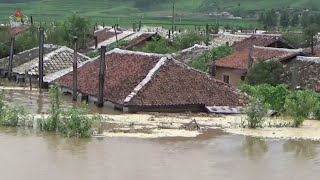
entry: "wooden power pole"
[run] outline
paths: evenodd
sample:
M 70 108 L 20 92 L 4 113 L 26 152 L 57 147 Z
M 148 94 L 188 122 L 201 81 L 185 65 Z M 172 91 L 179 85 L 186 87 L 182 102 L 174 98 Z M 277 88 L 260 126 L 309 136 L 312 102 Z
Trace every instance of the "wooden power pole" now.
M 103 107 L 104 101 L 103 103 L 104 91 L 104 86 L 106 66 L 106 60 L 105 56 L 106 50 L 106 46 L 101 46 L 101 53 L 100 62 L 99 79 L 99 89 L 98 94 L 97 107 Z
M 39 84 L 40 92 L 43 86 L 43 73 L 44 75 L 43 69 L 43 65 L 44 49 L 44 29 L 45 28 L 41 27 L 39 29 Z
M 77 43 L 78 39 L 77 36 L 74 36 L 74 52 L 73 67 L 73 101 L 77 101 Z

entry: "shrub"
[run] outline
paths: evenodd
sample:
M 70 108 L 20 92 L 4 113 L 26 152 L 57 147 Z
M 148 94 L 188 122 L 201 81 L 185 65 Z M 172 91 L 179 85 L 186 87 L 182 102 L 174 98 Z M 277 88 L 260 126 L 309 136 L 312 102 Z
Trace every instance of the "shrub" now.
M 4 101 L 4 91 L 0 91 L 0 125 L 3 126 L 9 126 L 13 127 L 20 126 L 25 126 L 26 124 L 27 113 L 22 106 L 13 106 L 7 105 Z
M 163 54 L 172 53 L 178 51 L 178 50 L 174 49 L 176 48 L 172 46 L 172 43 L 168 40 L 163 38 L 157 39 L 154 38 L 152 41 L 146 43 L 146 45 L 142 50 L 143 52 L 154 53 Z
M 194 31 L 190 31 L 190 32 L 183 33 L 175 37 L 174 36 L 173 43 L 175 44 L 173 44 L 176 48 L 177 49 L 181 50 L 184 49 L 191 47 L 196 44 L 200 44 L 205 41 L 205 36 L 201 36 L 198 32 Z
M 94 126 L 100 124 L 102 117 L 98 115 L 87 115 L 90 113 L 86 107 L 80 108 L 65 108 L 61 106 L 61 93 L 59 90 L 58 86 L 54 85 L 54 86 L 50 88 L 49 93 L 50 106 L 49 113 L 49 117 L 40 123 L 40 129 L 47 131 L 55 131 L 60 133 L 68 137 L 75 137 L 84 138 L 91 137 L 94 132 Z
M 284 72 L 284 68 L 282 64 L 280 62 L 276 61 L 261 61 L 260 63 L 256 64 L 250 69 L 249 70 L 245 81 L 249 84 L 251 85 L 268 84 L 275 86 L 279 84 L 281 84 L 281 76 Z
M 242 92 L 244 92 L 253 97 L 259 99 L 264 103 L 269 105 L 271 109 L 272 109 L 279 112 L 283 112 L 284 110 L 284 106 L 286 98 L 289 94 L 290 93 L 286 85 L 284 85 L 272 86 L 268 84 L 264 84 L 256 86 L 252 86 L 247 84 L 243 84 L 240 88 Z
M 262 127 L 263 122 L 264 124 L 266 113 L 267 113 L 267 109 L 266 105 L 260 100 L 255 98 L 251 100 L 250 104 L 247 108 L 245 112 L 246 114 L 246 119 L 249 128 L 253 128 Z
M 305 91 L 299 91 L 293 92 L 288 96 L 287 97 L 285 101 L 285 106 L 286 114 L 292 117 L 293 117 L 294 122 L 294 126 L 297 127 L 301 126 L 306 118 L 310 117 L 309 116 L 314 110 L 317 105 L 317 101 L 318 101 L 315 93 L 311 91 L 307 90 Z

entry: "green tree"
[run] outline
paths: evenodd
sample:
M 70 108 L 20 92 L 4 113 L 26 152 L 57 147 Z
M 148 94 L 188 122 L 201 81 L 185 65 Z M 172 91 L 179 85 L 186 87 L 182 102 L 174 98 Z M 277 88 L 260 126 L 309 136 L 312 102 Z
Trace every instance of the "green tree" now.
M 284 72 L 284 68 L 282 64 L 278 61 L 266 61 L 264 60 L 257 64 L 256 64 L 250 69 L 249 70 L 246 77 L 246 82 L 251 85 L 268 84 L 275 86 L 276 85 L 281 84 L 280 77 Z
M 314 41 L 316 41 L 315 36 L 320 30 L 320 25 L 315 23 L 314 23 L 310 25 L 305 28 L 304 29 L 303 31 L 307 39 L 305 40 L 307 40 L 307 44 L 311 47 L 311 51 L 313 55 L 314 53 L 314 46 L 316 42 Z
M 297 91 L 292 93 L 286 98 L 284 108 L 285 106 L 286 114 L 288 115 L 292 117 L 293 117 L 294 122 L 294 126 L 297 127 L 301 126 L 305 119 L 309 117 L 309 116 L 314 110 L 317 105 L 318 99 L 317 100 L 317 96 L 314 92 L 306 90 L 308 91 Z
M 280 25 L 284 27 L 288 27 L 290 18 L 289 15 L 288 11 L 286 10 L 285 10 L 281 12 L 280 19 Z
M 85 18 L 77 16 L 74 12 L 63 24 L 64 30 L 66 31 L 64 39 L 68 44 L 70 46 L 72 46 L 73 38 L 75 36 L 77 36 L 80 44 L 79 48 L 80 47 L 85 47 L 92 37 L 92 32 L 89 20 L 88 20 Z
M 291 26 L 295 26 L 299 25 L 299 19 L 300 21 L 299 16 L 298 14 L 294 14 L 291 18 L 290 20 L 290 24 Z

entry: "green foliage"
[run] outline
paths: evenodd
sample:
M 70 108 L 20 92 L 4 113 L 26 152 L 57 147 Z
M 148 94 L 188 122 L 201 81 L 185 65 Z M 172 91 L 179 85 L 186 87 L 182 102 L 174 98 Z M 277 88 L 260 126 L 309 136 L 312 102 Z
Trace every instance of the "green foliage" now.
M 26 122 L 26 118 L 28 114 L 26 112 L 23 107 L 19 106 L 13 106 L 7 105 L 4 101 L 4 91 L 1 91 L 0 94 L 0 126 L 7 126 L 14 127 L 21 126 L 25 126 Z
M 300 33 L 291 32 L 287 32 L 282 34 L 285 39 L 292 43 L 296 46 L 300 48 L 304 48 L 307 47 L 306 38 L 304 34 Z
M 173 46 L 180 50 L 185 49 L 191 47 L 196 44 L 200 44 L 205 41 L 205 36 L 201 36 L 198 32 L 194 31 L 190 31 L 190 32 L 183 33 L 173 38 Z
M 256 86 L 252 86 L 247 84 L 243 84 L 240 88 L 242 92 L 244 92 L 253 97 L 257 99 L 259 99 L 265 104 L 266 104 L 272 109 L 278 112 L 284 112 L 284 106 L 286 98 L 290 93 L 286 85 L 270 86 L 272 85 L 264 84 Z
M 146 43 L 146 45 L 142 50 L 143 52 L 154 53 L 163 54 L 172 53 L 177 51 L 170 41 L 166 39 L 162 38 L 158 39 L 154 39 L 151 41 Z
M 261 100 L 257 99 L 251 99 L 250 105 L 247 108 L 245 112 L 246 114 L 246 118 L 248 125 L 249 128 L 253 128 L 262 127 L 263 123 L 264 123 L 266 114 L 267 112 L 267 108 L 265 104 Z
M 296 12 L 291 18 L 290 21 L 290 25 L 294 27 L 299 25 L 300 21 L 299 16 Z
M 305 35 L 307 40 L 307 44 L 311 46 L 314 46 L 315 42 L 315 38 L 314 37 L 320 30 L 320 25 L 315 23 L 311 23 L 313 24 L 309 25 L 303 29 L 303 31 Z
M 307 90 L 305 91 L 298 91 L 290 93 L 287 97 L 285 101 L 285 105 L 284 105 L 286 112 L 286 114 L 294 118 L 294 126 L 297 127 L 301 126 L 304 121 L 304 119 L 308 118 L 312 112 L 313 112 L 315 107 L 317 106 L 317 102 L 318 100 L 316 94 L 312 91 Z
M 253 85 L 266 84 L 270 84 L 274 86 L 280 84 L 281 84 L 280 78 L 283 73 L 284 73 L 284 68 L 282 64 L 278 61 L 262 61 L 257 64 L 256 64 L 250 69 L 249 70 L 245 80 L 248 84 Z
M 23 51 L 33 48 L 37 46 L 38 46 L 39 40 L 38 36 L 39 34 L 37 28 L 34 26 L 32 26 L 20 36 L 19 35 L 16 39 L 15 46 L 16 51 L 20 52 Z
M 146 46 L 141 50 L 144 52 L 154 53 L 163 54 L 173 53 L 190 47 L 196 44 L 199 44 L 205 40 L 205 37 L 200 35 L 199 33 L 193 31 L 189 31 L 191 32 L 183 33 L 173 38 L 173 40 L 171 41 L 167 39 L 161 38 L 155 38 L 151 41 L 146 43 Z
M 213 62 L 217 60 L 225 57 L 233 53 L 233 49 L 227 46 L 220 46 L 220 47 L 212 49 L 210 52 L 206 53 L 203 55 L 196 58 L 191 61 L 191 65 L 193 68 L 206 72 L 210 71 L 209 70 L 209 65 Z
M 272 27 L 277 26 L 278 18 L 276 17 L 278 17 L 275 10 L 273 9 L 265 11 L 263 14 L 261 14 L 259 19 L 261 23 L 268 27 Z
M 58 86 L 54 85 L 54 86 L 50 88 L 49 92 L 50 104 L 49 117 L 41 122 L 40 126 L 42 130 L 49 131 L 53 131 L 58 132 L 65 136 L 70 137 L 75 137 L 84 138 L 91 137 L 94 132 L 94 126 L 99 125 L 102 119 L 100 115 L 88 115 L 89 112 L 87 108 L 66 108 L 61 106 L 61 93 L 59 90 Z
M 280 25 L 284 27 L 288 27 L 289 25 L 290 18 L 289 14 L 287 10 L 285 10 L 281 12 L 280 19 Z

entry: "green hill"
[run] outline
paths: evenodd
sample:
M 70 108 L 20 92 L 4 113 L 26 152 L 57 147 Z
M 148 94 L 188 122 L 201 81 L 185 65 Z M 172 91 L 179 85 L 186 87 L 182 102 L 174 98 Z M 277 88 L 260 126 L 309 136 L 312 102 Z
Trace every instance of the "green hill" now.
M 131 24 L 132 22 L 141 20 L 145 22 L 169 22 L 169 17 L 171 14 L 172 0 L 0 0 L 0 23 L 7 23 L 10 15 L 14 14 L 16 9 L 22 9 L 23 13 L 27 15 L 33 15 L 35 21 L 50 21 L 60 19 L 71 12 L 76 12 L 81 15 L 89 17 L 94 21 L 110 23 L 115 23 L 119 22 L 127 24 Z M 320 0 L 175 0 L 176 11 L 179 15 L 177 21 L 185 22 L 189 20 L 200 23 L 199 19 L 205 22 L 213 22 L 213 19 L 204 16 L 204 14 L 218 10 L 221 11 L 227 11 L 235 13 L 237 15 L 245 15 L 249 13 L 253 14 L 257 11 L 274 8 L 277 9 L 281 9 L 286 7 L 301 8 L 308 8 L 314 10 L 320 9 Z

